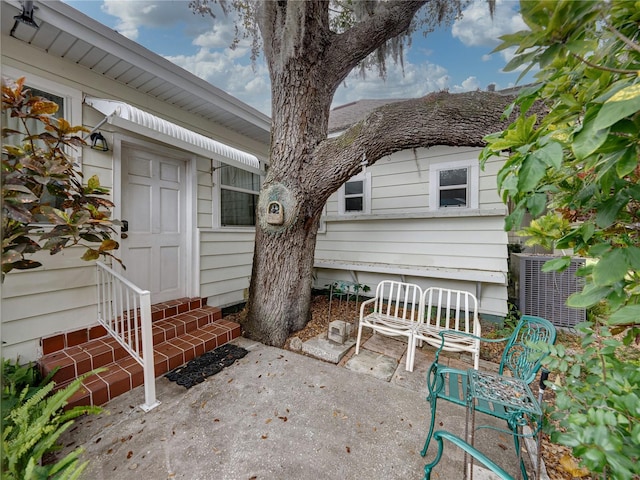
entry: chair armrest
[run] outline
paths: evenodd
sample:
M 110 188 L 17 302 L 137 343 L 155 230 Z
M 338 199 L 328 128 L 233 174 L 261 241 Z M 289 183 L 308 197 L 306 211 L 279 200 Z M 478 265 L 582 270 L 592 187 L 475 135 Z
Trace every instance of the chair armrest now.
M 494 473 L 502 480 L 513 480 L 513 477 L 482 453 L 460 438 L 444 430 L 439 430 L 434 433 L 433 437 L 438 443 L 438 452 L 435 460 L 424 467 L 425 475 L 425 480 L 430 480 L 432 470 L 442 457 L 444 445 L 443 444 L 443 439 L 446 439 L 464 451 L 476 460 Z
M 362 302 L 361 304 L 360 311 L 360 318 L 361 320 L 364 316 L 365 308 L 368 304 L 374 303 L 377 299 L 377 297 L 374 297 Z

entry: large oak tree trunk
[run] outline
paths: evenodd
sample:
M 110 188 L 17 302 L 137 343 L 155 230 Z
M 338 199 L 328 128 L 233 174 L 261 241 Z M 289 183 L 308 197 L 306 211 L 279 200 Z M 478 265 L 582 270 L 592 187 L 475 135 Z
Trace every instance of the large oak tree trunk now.
M 315 186 L 319 179 L 308 176 L 302 166 L 313 161 L 313 148 L 326 134 L 326 120 L 329 102 L 313 93 L 311 85 L 317 82 L 317 67 L 307 65 L 304 76 L 296 70 L 280 72 L 279 83 L 284 86 L 273 97 L 274 110 L 277 118 L 286 118 L 283 128 L 274 128 L 272 135 L 271 165 L 261 191 L 257 214 L 256 237 L 249 302 L 248 319 L 245 329 L 249 335 L 266 343 L 281 346 L 291 331 L 301 329 L 309 319 L 310 311 L 312 271 L 317 229 L 324 202 L 320 196 L 314 194 Z M 268 223 L 268 205 L 274 201 L 281 203 L 283 217 L 281 226 Z M 310 85 L 306 88 L 299 88 L 302 75 Z M 297 88 L 285 88 L 292 83 L 298 84 Z
M 317 226 L 317 218 L 309 218 L 306 226 L 299 222 L 283 235 L 274 235 L 270 232 L 259 229 L 256 235 L 256 252 L 254 256 L 248 319 L 244 326 L 246 334 L 265 343 L 282 346 L 290 332 L 303 328 L 310 316 L 311 287 L 313 263 Z
M 315 185 L 323 180 L 309 176 L 303 167 L 314 162 L 313 150 L 326 136 L 332 92 L 322 85 L 322 51 L 282 42 L 273 38 L 278 55 L 270 63 L 272 90 L 272 113 L 273 123 L 271 143 L 270 167 L 261 191 L 257 215 L 256 237 L 247 320 L 244 325 L 246 334 L 265 343 L 281 346 L 291 331 L 302 329 L 309 319 L 314 251 L 319 220 L 325 200 L 315 193 Z M 300 8 L 287 10 L 286 15 L 311 15 L 316 22 L 320 13 L 310 8 L 315 3 L 297 2 Z M 274 200 L 280 203 L 283 213 L 282 224 L 270 224 L 267 208 Z M 324 30 L 319 28 L 317 37 L 309 42 L 322 44 Z M 285 28 L 285 19 L 275 17 L 273 21 Z M 290 57 L 283 53 L 284 48 L 291 48 Z M 276 11 L 281 17 L 286 12 Z

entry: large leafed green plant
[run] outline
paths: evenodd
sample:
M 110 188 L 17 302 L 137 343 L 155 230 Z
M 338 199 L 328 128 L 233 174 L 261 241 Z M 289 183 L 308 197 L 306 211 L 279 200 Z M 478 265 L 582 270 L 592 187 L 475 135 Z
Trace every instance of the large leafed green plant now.
M 2 128 L 2 276 L 14 269 L 29 269 L 39 267 L 42 263 L 27 257 L 40 250 L 47 250 L 53 255 L 70 246 L 79 245 L 86 246 L 83 260 L 95 260 L 101 255 L 114 257 L 111 252 L 118 248 L 118 243 L 111 238 L 115 221 L 109 218 L 113 203 L 105 197 L 109 191 L 101 186 L 97 176 L 90 177 L 85 184 L 81 173 L 70 157 L 71 150 L 81 148 L 85 143 L 80 135 L 87 130 L 80 126 L 72 126 L 63 118 L 54 118 L 58 105 L 42 97 L 32 95 L 30 89 L 26 88 L 24 77 L 13 84 L 2 84 L 2 111 L 18 121 L 19 128 Z
M 599 478 L 630 479 L 640 476 L 640 365 L 631 344 L 640 340 L 640 1 L 520 1 L 522 17 L 530 29 L 506 36 L 498 49 L 516 48 L 515 56 L 506 69 L 537 69 L 535 85 L 525 89 L 516 102 L 523 113 L 506 131 L 490 136 L 482 159 L 508 152 L 509 157 L 497 178 L 503 199 L 515 205 L 507 220 L 507 229 L 519 228 L 526 211 L 536 219 L 524 230 L 534 242 L 592 259 L 578 273 L 586 278 L 583 291 L 570 297 L 567 305 L 590 309 L 589 321 L 576 327 L 584 334 L 581 352 L 569 352 L 560 345 L 553 347 L 550 366 L 560 374 L 554 417 L 561 427 L 552 432 L 552 440 L 571 447 L 584 466 Z M 569 266 L 569 255 L 546 262 L 545 271 L 559 271 Z M 529 114 L 531 105 L 543 103 L 547 109 L 546 115 Z

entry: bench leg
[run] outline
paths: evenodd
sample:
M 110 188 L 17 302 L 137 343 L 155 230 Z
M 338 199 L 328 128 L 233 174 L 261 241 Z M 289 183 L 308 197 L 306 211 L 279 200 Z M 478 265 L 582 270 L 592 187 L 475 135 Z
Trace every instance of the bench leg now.
M 358 355 L 360 346 L 363 324 L 362 319 L 359 323 L 358 332 L 357 337 L 355 354 Z
M 415 359 L 416 341 L 413 335 L 409 335 L 408 340 L 407 354 L 406 371 L 413 372 L 414 365 Z

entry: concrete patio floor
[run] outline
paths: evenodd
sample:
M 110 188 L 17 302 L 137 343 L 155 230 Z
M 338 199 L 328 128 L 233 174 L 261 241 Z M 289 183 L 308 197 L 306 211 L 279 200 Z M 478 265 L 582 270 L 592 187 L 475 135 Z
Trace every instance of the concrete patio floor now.
M 246 356 L 188 391 L 163 377 L 157 380 L 157 395 L 162 404 L 146 414 L 138 407 L 144 400 L 143 387 L 138 388 L 109 402 L 103 414 L 79 418 L 62 439 L 66 451 L 81 445 L 85 450 L 83 458 L 91 461 L 82 478 L 94 480 L 167 479 L 210 480 L 317 479 L 422 479 L 424 464 L 436 455 L 435 441 L 424 459 L 420 454 L 430 417 L 426 396 L 425 374 L 431 362 L 428 352 L 418 351 L 414 373 L 405 372 L 402 346 L 395 340 L 374 335 L 356 358 L 350 352 L 337 366 L 308 356 L 239 338 L 234 343 L 249 350 Z M 476 433 L 476 446 L 510 472 L 516 474 L 517 466 L 511 438 L 508 434 L 484 429 Z M 465 409 L 446 402 L 439 402 L 435 429 L 443 429 L 464 436 Z M 463 453 L 452 446 L 446 452 L 431 478 L 445 480 L 463 479 Z M 376 359 L 381 356 L 397 359 L 389 382 L 361 368 L 364 357 Z M 361 365 L 351 370 L 349 364 L 355 360 Z M 493 478 L 476 474 L 474 479 Z

